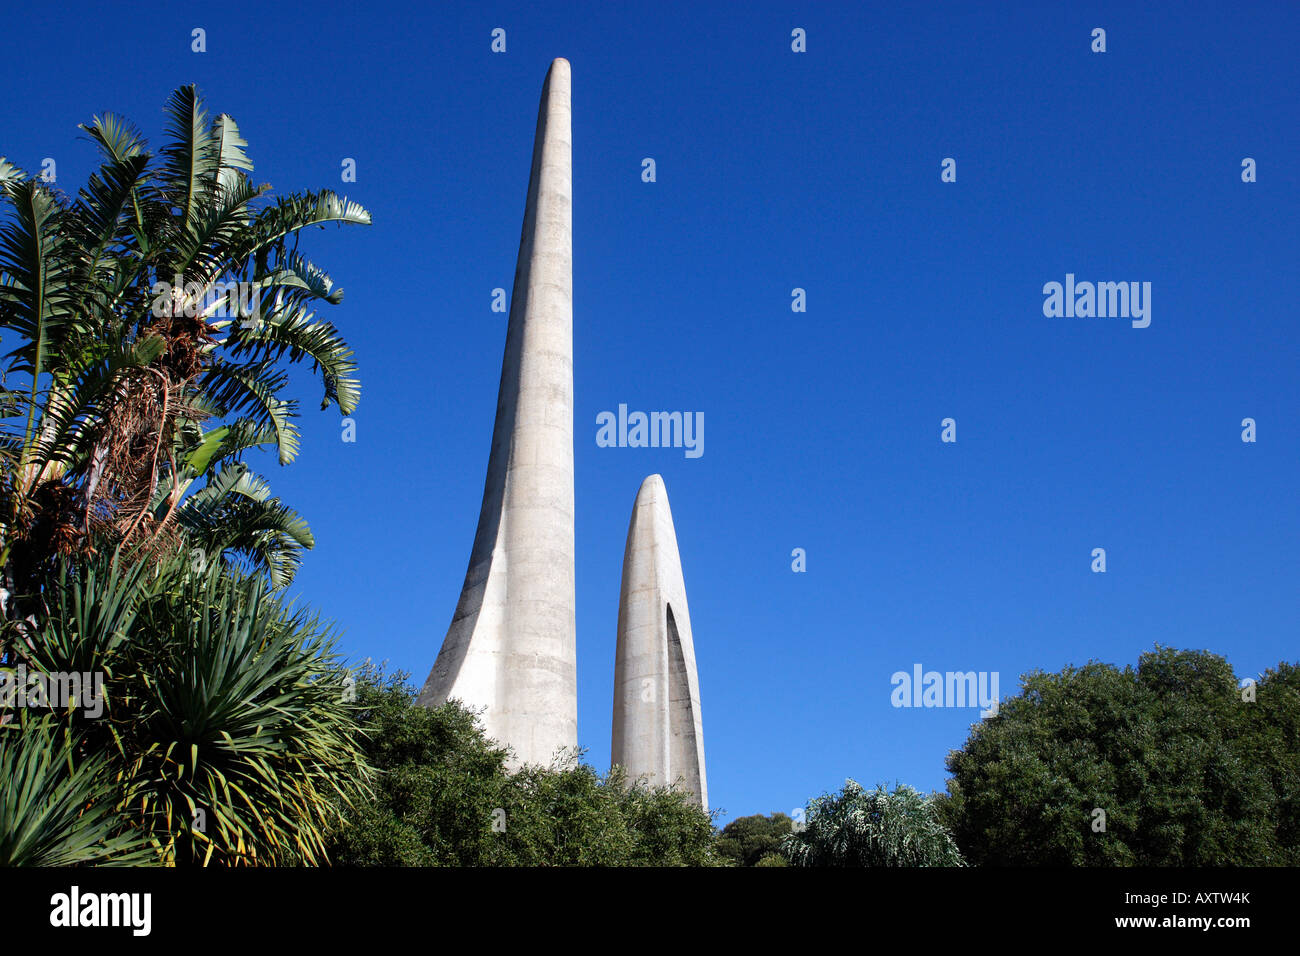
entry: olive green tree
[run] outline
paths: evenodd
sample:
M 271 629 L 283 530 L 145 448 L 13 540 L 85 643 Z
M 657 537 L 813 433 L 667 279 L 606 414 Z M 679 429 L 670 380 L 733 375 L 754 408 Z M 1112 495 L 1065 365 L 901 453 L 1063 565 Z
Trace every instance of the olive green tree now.
M 1022 693 L 1001 702 L 997 715 L 977 725 L 962 748 L 948 756 L 950 779 L 942 813 L 971 863 L 994 865 L 1119 865 L 1164 866 L 1286 865 L 1300 864 L 1300 669 L 1284 663 L 1243 688 L 1225 659 L 1209 652 L 1158 648 L 1140 656 L 1137 668 L 1096 662 L 1051 673 L 1036 671 L 1022 677 Z

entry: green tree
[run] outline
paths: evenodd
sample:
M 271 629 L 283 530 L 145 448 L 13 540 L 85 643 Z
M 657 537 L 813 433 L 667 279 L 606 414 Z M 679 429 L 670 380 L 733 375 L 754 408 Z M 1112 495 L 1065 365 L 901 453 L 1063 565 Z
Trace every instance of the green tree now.
M 377 770 L 373 800 L 354 800 L 330 838 L 330 858 L 343 865 L 469 865 L 532 866 L 711 865 L 717 863 L 711 818 L 678 790 L 648 787 L 631 781 L 617 768 L 604 777 L 580 761 L 581 753 L 560 755 L 551 767 L 528 766 L 512 773 L 505 770 L 508 753 L 487 739 L 472 713 L 454 702 L 432 709 L 414 705 L 415 690 L 401 673 L 386 677 L 378 667 L 363 668 L 357 689 L 367 757 Z
M 763 859 L 779 852 L 783 840 L 791 833 L 792 821 L 788 815 L 778 812 L 767 816 L 761 814 L 739 817 L 726 825 L 718 836 L 718 852 L 738 866 L 749 867 L 759 865 Z
M 616 768 L 605 778 L 605 788 L 619 803 L 624 823 L 634 835 L 632 850 L 626 862 L 631 865 L 662 866 L 717 866 L 726 863 L 716 852 L 713 813 L 706 813 L 680 790 L 629 783 L 620 768 Z
M 949 755 L 948 799 L 941 810 L 971 863 L 997 865 L 1295 865 L 1300 859 L 1297 796 L 1300 778 L 1300 672 L 1285 663 L 1258 682 L 1253 703 L 1246 700 L 1226 659 L 1208 652 L 1158 648 L 1141 656 L 1136 669 L 1094 662 L 1055 673 L 1036 671 L 1022 677 L 1022 693 L 1001 703 L 997 715 L 976 726 L 962 749 Z
M 364 751 L 376 774 L 373 799 L 354 799 L 330 834 L 330 857 L 336 864 L 356 866 L 473 865 L 489 861 L 494 850 L 493 813 L 504 802 L 506 751 L 493 745 L 477 725 L 473 712 L 453 704 L 437 708 L 415 707 L 415 692 L 401 673 L 386 676 L 381 669 L 368 664 L 357 672 L 355 690 Z
M 951 836 L 939 820 L 931 800 L 908 786 L 899 784 L 892 793 L 880 785 L 868 792 L 850 778 L 839 793 L 821 796 L 810 804 L 804 828 L 788 836 L 783 843 L 783 851 L 794 866 L 888 867 L 917 866 L 962 866 L 964 861 Z

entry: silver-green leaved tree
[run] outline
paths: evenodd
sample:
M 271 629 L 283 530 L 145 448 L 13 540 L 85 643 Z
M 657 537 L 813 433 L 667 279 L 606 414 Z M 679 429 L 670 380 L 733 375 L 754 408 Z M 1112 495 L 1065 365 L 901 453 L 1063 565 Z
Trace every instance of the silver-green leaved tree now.
M 951 836 L 938 819 L 931 800 L 907 785 L 898 785 L 892 793 L 879 784 L 869 792 L 850 778 L 840 793 L 819 797 L 811 803 L 803 827 L 786 838 L 782 850 L 794 866 L 884 867 L 939 866 L 963 866 L 963 859 Z

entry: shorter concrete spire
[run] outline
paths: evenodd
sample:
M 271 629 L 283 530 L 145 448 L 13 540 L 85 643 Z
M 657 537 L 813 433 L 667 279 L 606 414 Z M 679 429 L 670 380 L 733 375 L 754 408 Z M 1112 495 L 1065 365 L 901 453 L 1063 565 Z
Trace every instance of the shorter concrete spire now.
M 612 733 L 611 763 L 624 767 L 633 778 L 645 776 L 653 786 L 676 785 L 691 793 L 706 811 L 708 807 L 700 699 L 692 631 L 675 531 L 664 482 L 657 473 L 645 479 L 635 501 L 625 548 L 618 622 Z

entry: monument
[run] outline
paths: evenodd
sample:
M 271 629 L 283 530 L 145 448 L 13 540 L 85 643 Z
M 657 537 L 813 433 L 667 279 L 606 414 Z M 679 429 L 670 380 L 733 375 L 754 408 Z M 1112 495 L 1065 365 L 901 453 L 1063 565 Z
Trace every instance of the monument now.
M 482 507 L 464 584 L 453 619 L 417 703 L 434 707 L 454 698 L 478 712 L 486 735 L 513 750 L 508 766 L 549 765 L 560 752 L 577 747 L 573 428 L 571 72 L 567 59 L 553 60 L 542 91 Z M 681 785 L 707 810 L 700 702 L 692 633 L 675 531 L 662 478 L 655 474 L 644 480 L 636 499 L 626 542 L 617 632 L 612 761 L 655 785 Z
M 512 765 L 549 764 L 558 750 L 577 746 L 573 425 L 571 71 L 567 59 L 554 59 L 543 86 L 508 325 L 494 430 L 480 517 L 461 596 L 448 632 L 417 702 L 432 707 L 454 698 L 480 711 L 486 735 L 513 749 Z
M 657 473 L 645 479 L 636 497 L 625 546 L 618 620 L 612 730 L 611 763 L 625 767 L 631 777 L 645 776 L 650 784 L 660 786 L 676 785 L 688 791 L 704 809 L 708 808 L 700 699 L 692 631 L 674 525 L 663 480 Z

